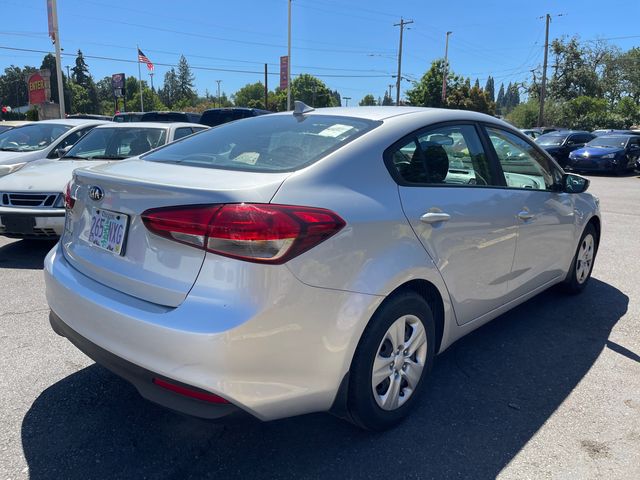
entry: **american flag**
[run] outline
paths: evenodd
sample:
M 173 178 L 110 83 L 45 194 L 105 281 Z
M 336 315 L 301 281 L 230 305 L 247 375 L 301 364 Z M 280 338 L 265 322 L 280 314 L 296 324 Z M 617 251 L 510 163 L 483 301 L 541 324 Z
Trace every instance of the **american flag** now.
M 149 71 L 153 71 L 154 70 L 154 66 L 153 64 L 143 52 L 138 48 L 138 61 L 146 64 L 147 67 Z

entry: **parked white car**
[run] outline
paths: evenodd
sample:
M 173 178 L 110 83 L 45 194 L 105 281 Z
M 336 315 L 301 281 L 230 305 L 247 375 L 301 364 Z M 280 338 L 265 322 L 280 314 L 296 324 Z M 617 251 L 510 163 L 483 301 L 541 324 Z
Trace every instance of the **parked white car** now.
M 52 327 L 92 358 L 132 382 L 144 397 L 181 412 L 214 419 L 240 409 L 264 420 L 329 410 L 367 429 L 384 429 L 400 421 L 415 403 L 437 354 L 468 333 L 556 283 L 575 293 L 587 286 L 599 242 L 601 225 L 598 200 L 586 192 L 588 179 L 566 173 L 530 139 L 503 121 L 475 112 L 402 107 L 311 109 L 297 102 L 296 111 L 262 116 L 226 124 L 131 160 L 76 171 L 67 195 L 67 227 L 61 240 L 45 259 L 46 292 Z M 505 178 L 513 170 L 520 181 Z
M 54 159 L 33 162 L 23 167 L 14 173 L 0 178 L 0 234 L 12 238 L 24 238 L 55 239 L 63 233 L 65 213 L 63 193 L 65 186 L 71 179 L 74 169 L 120 160 L 144 153 L 157 147 L 208 128 L 187 123 L 118 123 L 108 122 L 91 131 L 65 153 L 63 157 Z
M 110 122 L 80 119 L 76 120 L 51 120 L 28 123 L 0 133 L 0 177 L 15 172 L 30 162 L 45 159 L 57 159 L 64 149 L 73 145 L 85 134 L 96 126 Z

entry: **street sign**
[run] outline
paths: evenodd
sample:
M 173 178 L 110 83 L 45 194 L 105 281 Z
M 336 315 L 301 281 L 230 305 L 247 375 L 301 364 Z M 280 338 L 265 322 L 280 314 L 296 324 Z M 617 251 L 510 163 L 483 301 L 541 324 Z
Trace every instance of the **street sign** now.
M 289 56 L 280 56 L 280 89 L 284 90 L 288 88 L 289 72 Z
M 41 70 L 30 75 L 27 79 L 29 103 L 31 105 L 46 103 L 50 94 L 50 90 L 49 79 L 50 75 L 48 69 L 47 71 Z

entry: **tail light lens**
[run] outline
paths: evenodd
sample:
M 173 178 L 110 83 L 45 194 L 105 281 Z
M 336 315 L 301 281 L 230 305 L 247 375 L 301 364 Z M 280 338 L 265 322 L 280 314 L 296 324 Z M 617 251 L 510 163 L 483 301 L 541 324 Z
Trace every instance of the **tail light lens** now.
M 73 180 L 68 182 L 65 188 L 64 193 L 64 205 L 66 209 L 73 209 L 73 208 L 75 204 L 75 199 L 72 195 L 72 186 Z
M 284 205 L 260 204 L 226 204 L 222 205 L 201 205 L 172 207 L 147 210 L 142 215 L 142 219 L 148 230 L 160 236 L 214 253 L 243 260 L 262 263 L 281 264 L 312 248 L 341 230 L 345 225 L 345 221 L 332 211 L 319 208 Z

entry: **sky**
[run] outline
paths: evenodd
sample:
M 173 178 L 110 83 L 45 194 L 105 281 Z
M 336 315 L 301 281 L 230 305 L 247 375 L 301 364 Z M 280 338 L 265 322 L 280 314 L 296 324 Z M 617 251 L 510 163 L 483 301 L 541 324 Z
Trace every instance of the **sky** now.
M 545 13 L 553 14 L 549 38 L 578 35 L 584 40 L 605 39 L 624 50 L 640 45 L 640 0 L 540 0 L 536 1 L 504 0 L 457 1 L 413 0 L 292 0 L 292 74 L 309 73 L 320 78 L 333 90 L 338 90 L 353 106 L 366 94 L 382 97 L 397 73 L 397 59 L 400 18 L 414 21 L 404 31 L 402 71 L 404 91 L 427 71 L 433 60 L 444 56 L 446 31 L 451 31 L 449 46 L 450 67 L 453 72 L 485 82 L 488 75 L 495 77 L 496 91 L 501 83 L 528 81 L 531 76 L 530 70 L 541 66 L 543 57 Z M 216 94 L 219 79 L 222 91 L 230 95 L 246 84 L 264 80 L 264 63 L 268 64 L 270 90 L 278 85 L 279 57 L 287 53 L 287 0 L 131 0 L 126 2 L 107 0 L 57 0 L 61 45 L 64 51 L 63 66 L 73 66 L 77 50 L 82 49 L 95 80 L 120 72 L 137 76 L 136 45 L 156 64 L 154 86 L 159 87 L 166 72 L 183 53 L 192 67 L 198 92 Z M 11 64 L 40 66 L 43 53 L 7 50 L 1 47 L 54 51 L 47 34 L 46 0 L 0 0 L 3 21 L 0 27 L 0 71 Z M 143 65 L 142 76 L 149 79 Z

